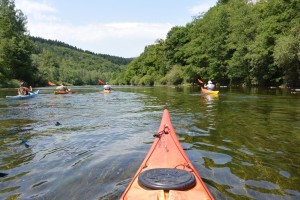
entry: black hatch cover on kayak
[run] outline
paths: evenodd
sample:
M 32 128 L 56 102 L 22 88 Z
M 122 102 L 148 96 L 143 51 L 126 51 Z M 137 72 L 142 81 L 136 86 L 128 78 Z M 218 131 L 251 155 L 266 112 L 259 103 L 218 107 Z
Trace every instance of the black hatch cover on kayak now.
M 196 182 L 194 175 L 190 172 L 183 170 L 172 168 L 156 168 L 158 169 L 153 169 L 147 170 L 141 173 L 138 178 L 138 183 L 142 186 L 152 189 L 174 190 L 186 190 L 191 188 L 195 186 Z

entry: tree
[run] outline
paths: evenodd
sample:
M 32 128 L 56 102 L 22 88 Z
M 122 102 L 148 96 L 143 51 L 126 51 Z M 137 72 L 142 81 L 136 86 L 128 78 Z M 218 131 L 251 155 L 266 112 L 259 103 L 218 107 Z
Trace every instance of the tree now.
M 283 77 L 280 78 L 287 84 L 291 86 L 295 85 L 300 85 L 300 38 L 299 34 L 297 35 L 292 35 L 284 36 L 278 39 L 275 48 L 274 53 L 275 63 L 279 65 L 282 68 L 283 72 Z
M 167 57 L 170 61 L 172 65 L 175 64 L 186 65 L 185 60 L 184 51 L 183 53 L 182 48 L 187 42 L 188 44 L 189 39 L 188 35 L 188 31 L 186 27 L 179 26 L 175 26 L 168 32 L 166 41 L 165 42 L 166 47 L 167 51 Z
M 13 0 L 0 0 L 0 75 L 6 79 L 20 79 L 30 83 L 32 83 L 34 75 L 36 69 L 32 66 L 32 62 L 30 57 L 33 49 L 33 46 L 25 26 L 27 22 L 25 17 L 23 13 L 19 10 L 15 10 L 15 5 Z

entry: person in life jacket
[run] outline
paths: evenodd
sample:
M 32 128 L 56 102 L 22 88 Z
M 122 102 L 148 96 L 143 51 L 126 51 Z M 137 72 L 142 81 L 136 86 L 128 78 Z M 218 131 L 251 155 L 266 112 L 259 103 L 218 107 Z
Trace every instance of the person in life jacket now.
M 107 81 L 105 86 L 104 84 L 104 88 L 103 86 L 104 90 L 111 90 L 111 87 L 108 83 Z
M 32 87 L 30 85 L 29 89 L 27 86 L 26 88 L 26 83 L 23 81 L 21 81 L 20 86 L 18 89 L 18 94 L 21 95 L 29 95 L 29 91 L 32 91 Z
M 68 92 L 71 90 L 67 88 L 64 84 L 65 83 L 61 83 L 61 85 L 56 89 L 59 89 L 59 91 L 64 91 Z
M 208 89 L 206 90 L 214 90 L 215 86 L 212 82 L 212 81 L 209 80 L 207 85 L 206 83 L 204 86 L 206 88 Z

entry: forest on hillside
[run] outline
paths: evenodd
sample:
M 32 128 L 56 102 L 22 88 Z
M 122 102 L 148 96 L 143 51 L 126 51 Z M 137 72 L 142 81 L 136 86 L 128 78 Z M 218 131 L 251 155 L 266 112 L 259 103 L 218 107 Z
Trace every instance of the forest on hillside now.
M 104 81 L 108 81 L 116 77 L 120 72 L 124 71 L 126 66 L 133 58 L 122 58 L 120 57 L 93 53 L 88 51 L 81 50 L 58 41 L 47 40 L 40 38 L 31 37 L 34 45 L 34 49 L 31 56 L 32 60 L 32 65 L 37 68 L 39 73 L 36 76 L 35 85 L 46 85 L 48 81 L 60 83 L 61 81 L 75 85 L 93 85 L 98 84 L 98 78 Z
M 196 83 L 198 78 L 206 81 L 211 80 L 222 85 L 227 85 L 232 84 L 237 85 L 278 86 L 283 84 L 287 86 L 299 86 L 300 46 L 300 0 L 263 0 L 255 2 L 244 0 L 219 0 L 217 4 L 207 12 L 195 17 L 192 21 L 185 26 L 177 26 L 172 28 L 168 33 L 166 39 L 158 39 L 155 44 L 145 47 L 144 52 L 130 63 L 123 74 L 117 77 L 115 84 L 152 85 L 167 84 L 174 85 L 188 83 Z
M 50 81 L 56 83 L 64 82 L 69 84 L 78 85 L 89 85 L 98 84 L 98 79 L 106 81 L 116 78 L 119 73 L 125 70 L 126 66 L 133 58 L 125 58 L 103 54 L 97 54 L 74 47 L 59 41 L 48 40 L 41 38 L 30 36 L 26 26 L 27 20 L 22 11 L 15 8 L 14 0 L 0 0 L 0 87 L 18 86 L 18 81 L 23 80 L 31 85 L 38 86 L 45 86 Z

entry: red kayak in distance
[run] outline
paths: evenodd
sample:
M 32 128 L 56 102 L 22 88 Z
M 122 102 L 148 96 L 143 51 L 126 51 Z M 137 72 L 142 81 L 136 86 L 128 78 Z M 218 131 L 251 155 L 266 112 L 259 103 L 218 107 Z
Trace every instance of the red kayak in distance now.
M 60 94 L 74 94 L 77 92 L 71 91 L 54 91 L 54 93 L 55 95 Z
M 121 200 L 199 200 L 210 200 L 214 199 L 197 171 L 187 156 L 182 147 L 173 128 L 168 110 L 164 110 L 160 126 L 157 133 L 154 136 L 154 141 L 147 155 L 131 181 L 121 197 Z

